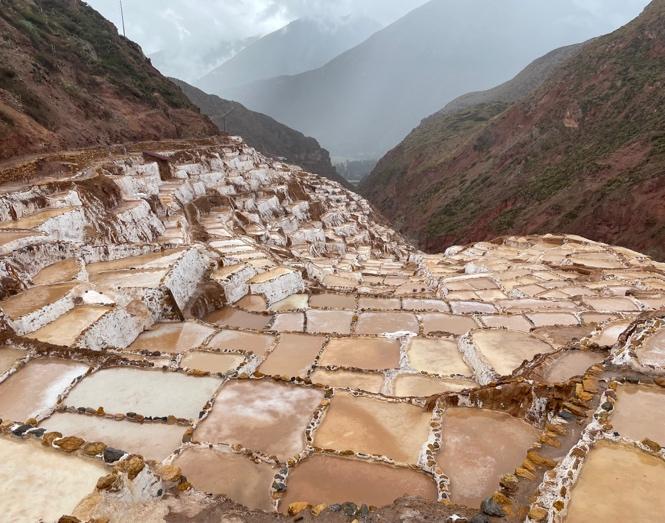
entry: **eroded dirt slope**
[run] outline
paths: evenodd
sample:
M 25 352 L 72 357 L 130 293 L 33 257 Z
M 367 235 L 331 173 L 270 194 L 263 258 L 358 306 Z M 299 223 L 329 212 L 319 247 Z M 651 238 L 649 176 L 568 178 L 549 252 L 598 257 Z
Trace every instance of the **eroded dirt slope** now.
M 80 0 L 57 1 L 49 0 L 8 0 L 2 2 L 0 13 L 0 159 L 37 152 L 93 145 L 168 138 L 192 138 L 218 134 L 217 128 L 193 106 L 181 91 L 154 68 L 136 44 L 118 35 L 117 28 Z

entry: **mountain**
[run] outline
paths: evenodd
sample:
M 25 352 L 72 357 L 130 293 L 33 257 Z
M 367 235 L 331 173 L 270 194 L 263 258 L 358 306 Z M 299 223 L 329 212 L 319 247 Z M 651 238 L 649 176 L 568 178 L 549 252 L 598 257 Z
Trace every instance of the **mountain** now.
M 348 184 L 336 171 L 331 162 L 328 151 L 322 148 L 316 140 L 286 126 L 265 115 L 251 111 L 239 103 L 225 100 L 215 95 L 210 95 L 180 80 L 172 79 L 182 90 L 189 99 L 221 129 L 231 134 L 241 136 L 250 145 L 262 153 L 277 157 L 284 157 L 290 163 L 296 164 L 309 172 L 319 174 L 347 186 Z
M 80 0 L 3 0 L 0 17 L 0 159 L 27 153 L 102 144 L 169 138 L 192 138 L 217 134 L 218 130 L 184 95 L 180 89 L 160 74 L 143 54 L 139 46 L 117 34 L 116 27 Z
M 566 60 L 534 91 L 515 102 L 493 101 L 491 97 L 476 98 L 483 102 L 429 118 L 381 161 L 368 180 L 363 183 L 362 191 L 405 232 L 431 251 L 455 244 L 485 239 L 501 234 L 535 233 L 542 231 L 575 233 L 645 251 L 661 258 L 665 257 L 665 98 L 665 0 L 654 0 L 637 19 L 611 34 L 590 41 Z
M 197 84 L 203 89 L 208 92 L 224 95 L 226 89 L 277 76 L 298 74 L 321 66 L 341 53 L 357 45 L 382 27 L 376 21 L 363 17 L 347 17 L 342 19 L 328 21 L 305 18 L 297 19 L 286 26 L 256 41 L 201 79 Z
M 168 47 L 149 55 L 152 63 L 161 73 L 168 77 L 175 77 L 182 78 L 188 82 L 195 81 L 218 67 L 258 39 L 258 36 L 235 40 L 222 40 L 205 48 L 201 48 L 200 42 L 186 41 L 178 41 L 177 45 Z
M 432 0 L 318 69 L 293 76 L 283 76 L 223 91 L 224 97 L 233 99 L 318 139 L 334 156 L 355 159 L 379 158 L 402 139 L 422 119 L 462 94 L 496 85 L 513 76 L 532 60 L 554 48 L 586 40 L 598 34 L 599 19 L 576 0 Z M 622 0 L 605 0 L 610 4 L 621 4 Z
M 428 173 L 469 139 L 490 120 L 505 110 L 508 106 L 536 90 L 568 59 L 581 49 L 580 43 L 554 50 L 533 62 L 512 79 L 489 90 L 465 94 L 448 103 L 444 108 L 423 120 L 401 143 L 386 154 L 376 165 L 370 174 L 361 181 L 358 189 L 375 204 L 400 227 L 405 223 L 405 215 L 424 197 L 422 193 L 429 191 L 431 187 L 422 185 Z M 423 222 L 408 228 L 408 232 L 416 241 L 422 237 Z M 420 212 L 408 217 L 414 221 L 424 217 Z M 404 185 L 405 180 L 416 183 L 412 185 Z

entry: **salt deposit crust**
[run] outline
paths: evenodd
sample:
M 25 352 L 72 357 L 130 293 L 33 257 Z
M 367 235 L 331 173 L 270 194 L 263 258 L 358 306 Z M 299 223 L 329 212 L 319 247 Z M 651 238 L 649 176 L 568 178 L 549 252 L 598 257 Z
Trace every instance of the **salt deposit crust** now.
M 654 472 L 665 466 L 661 408 L 665 406 L 665 265 L 638 253 L 569 235 L 511 237 L 451 248 L 440 254 L 423 254 L 392 230 L 364 199 L 329 180 L 262 156 L 234 136 L 213 141 L 156 143 L 161 164 L 137 147 L 88 164 L 85 174 L 0 192 L 0 455 L 0 506 L 14 521 L 44 519 L 127 521 L 145 514 L 160 522 L 169 514 L 201 520 L 238 509 L 247 521 L 293 516 L 305 510 L 325 521 L 370 520 L 382 512 L 399 519 L 417 511 L 438 520 L 463 521 L 480 512 L 504 521 L 559 522 L 594 518 L 592 500 L 613 488 L 615 508 L 596 515 L 607 521 L 657 521 L 662 483 Z M 642 467 L 649 480 L 638 486 L 624 471 Z M 402 501 L 383 509 L 404 494 L 422 498 L 407 507 Z M 604 476 L 612 459 L 618 464 L 615 481 Z M 226 495 L 241 508 L 203 494 Z

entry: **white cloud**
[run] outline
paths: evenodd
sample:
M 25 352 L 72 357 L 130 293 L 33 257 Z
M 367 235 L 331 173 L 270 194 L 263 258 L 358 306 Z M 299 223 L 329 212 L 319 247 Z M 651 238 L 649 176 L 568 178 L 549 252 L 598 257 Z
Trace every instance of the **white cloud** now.
M 163 72 L 191 81 L 206 72 L 200 70 L 210 66 L 210 57 L 223 41 L 234 41 L 271 32 L 298 18 L 305 17 L 329 20 L 348 15 L 365 16 L 387 25 L 428 0 L 123 0 L 127 36 L 140 44 L 148 55 L 163 50 L 168 57 L 168 69 Z M 600 34 L 612 30 L 638 14 L 649 0 L 570 0 L 576 6 L 589 11 L 593 15 L 595 22 L 592 29 Z M 87 0 L 89 4 L 121 28 L 119 0 Z M 466 0 L 433 0 L 437 1 L 462 2 Z

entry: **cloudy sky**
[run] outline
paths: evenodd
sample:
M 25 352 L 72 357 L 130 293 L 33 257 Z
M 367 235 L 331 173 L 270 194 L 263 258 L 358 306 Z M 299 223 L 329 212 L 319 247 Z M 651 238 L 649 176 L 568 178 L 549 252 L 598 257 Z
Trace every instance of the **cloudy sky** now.
M 140 44 L 148 55 L 165 50 L 170 61 L 167 73 L 189 80 L 208 71 L 200 71 L 219 64 L 210 62 L 210 53 L 219 48 L 221 43 L 269 33 L 300 17 L 327 19 L 352 15 L 369 17 L 386 26 L 427 0 L 123 0 L 127 36 Z M 594 15 L 593 33 L 601 34 L 611 31 L 635 17 L 647 4 L 649 0 L 573 0 Z M 119 0 L 86 0 L 89 4 L 121 28 Z

